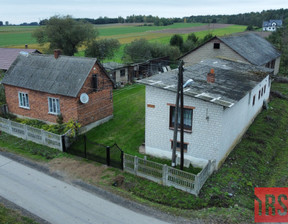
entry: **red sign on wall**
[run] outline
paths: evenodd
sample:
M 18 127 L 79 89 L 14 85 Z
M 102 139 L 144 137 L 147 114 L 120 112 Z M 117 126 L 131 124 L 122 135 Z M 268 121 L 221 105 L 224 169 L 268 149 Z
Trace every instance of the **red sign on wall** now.
M 288 205 L 288 188 L 254 188 L 255 199 L 254 202 L 254 212 L 255 222 L 288 222 L 288 215 L 287 211 Z

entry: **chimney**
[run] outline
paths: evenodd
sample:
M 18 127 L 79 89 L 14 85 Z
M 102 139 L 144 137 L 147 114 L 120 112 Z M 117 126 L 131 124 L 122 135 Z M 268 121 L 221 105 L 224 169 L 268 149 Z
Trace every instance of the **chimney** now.
M 54 58 L 57 59 L 61 54 L 61 50 L 59 49 L 55 49 L 54 52 Z
M 207 75 L 207 83 L 215 83 L 215 76 L 214 69 L 211 69 L 209 73 Z
M 25 45 L 25 49 L 28 49 L 28 45 L 26 43 Z

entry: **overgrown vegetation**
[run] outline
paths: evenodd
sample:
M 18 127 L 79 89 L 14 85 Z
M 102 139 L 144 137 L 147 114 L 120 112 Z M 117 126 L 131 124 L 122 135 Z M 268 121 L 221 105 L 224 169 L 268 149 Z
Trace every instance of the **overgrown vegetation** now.
M 12 114 L 8 113 L 6 114 L 0 114 L 0 116 L 6 119 L 9 119 L 16 122 L 30 126 L 40 129 L 45 130 L 45 131 L 60 135 L 64 134 L 69 130 L 71 130 L 71 136 L 73 136 L 77 135 L 79 130 L 81 126 L 78 122 L 71 119 L 71 120 L 66 123 L 61 122 L 61 116 L 60 116 L 57 118 L 58 122 L 58 124 L 48 124 L 42 121 L 34 119 L 27 119 L 19 118 Z
M 269 36 L 268 40 L 272 42 L 273 43 L 275 47 L 279 49 L 281 53 L 280 72 L 281 73 L 284 75 L 288 76 L 288 17 L 284 22 L 284 26 L 281 28 L 279 28 Z
M 124 49 L 124 53 L 123 60 L 126 62 L 141 62 L 154 58 L 164 57 L 169 56 L 170 60 L 176 60 L 180 55 L 180 50 L 176 47 L 154 42 L 155 43 L 151 43 L 146 40 L 146 39 L 142 38 L 141 39 L 137 39 L 126 45 Z
M 105 59 L 110 59 L 114 56 L 114 52 L 119 49 L 120 45 L 120 42 L 116 39 L 102 39 L 98 40 L 95 40 L 93 41 L 89 44 L 88 45 L 85 51 L 85 56 L 88 57 L 95 57 L 101 61 Z

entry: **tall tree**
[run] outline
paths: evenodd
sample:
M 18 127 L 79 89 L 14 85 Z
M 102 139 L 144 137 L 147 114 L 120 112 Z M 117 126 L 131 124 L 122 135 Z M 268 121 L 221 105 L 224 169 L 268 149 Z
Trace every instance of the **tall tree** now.
M 47 21 L 46 26 L 41 27 L 35 30 L 32 37 L 35 37 L 38 43 L 43 44 L 49 41 L 50 45 L 49 47 L 51 51 L 52 50 L 57 48 L 62 50 L 63 54 L 73 56 L 77 51 L 77 47 L 78 47 L 85 42 L 88 42 L 93 40 L 97 37 L 98 33 L 96 29 L 94 28 L 92 24 L 74 20 L 71 16 L 63 16 L 65 17 L 54 16 Z
M 101 60 L 105 59 L 109 59 L 113 57 L 115 50 L 119 49 L 120 45 L 120 43 L 118 40 L 114 39 L 103 39 L 95 41 L 94 41 L 90 43 L 85 51 L 85 56 L 88 57 L 96 57 L 96 58 Z
M 147 41 L 148 40 L 141 38 L 143 39 L 138 39 L 125 46 L 124 51 L 124 58 L 123 56 L 124 61 L 129 62 L 142 62 L 153 58 L 164 57 L 169 56 L 170 60 L 176 60 L 179 56 L 180 58 L 180 51 L 178 47 L 174 46 L 166 45 L 159 43 L 151 43 Z
M 182 50 L 183 42 L 183 37 L 181 35 L 177 34 L 176 34 L 172 36 L 170 40 L 170 44 L 171 46 L 175 46 L 179 47 L 180 50 Z
M 143 38 L 139 39 L 137 39 L 133 41 L 129 44 L 125 46 L 124 51 L 124 61 L 129 62 L 141 62 L 152 58 L 151 50 L 151 46 L 147 40 Z

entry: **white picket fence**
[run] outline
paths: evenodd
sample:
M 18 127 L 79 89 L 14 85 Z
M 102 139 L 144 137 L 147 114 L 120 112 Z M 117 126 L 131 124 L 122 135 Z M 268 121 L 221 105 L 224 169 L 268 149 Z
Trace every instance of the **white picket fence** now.
M 41 129 L 36 128 L 23 124 L 11 121 L 12 120 L 5 119 L 0 117 L 0 130 L 5 132 L 11 135 L 40 144 L 63 151 L 62 139 L 62 135 L 59 135 L 45 131 Z
M 124 154 L 124 171 L 128 172 L 135 175 L 148 179 L 157 183 L 162 184 L 166 186 L 172 186 L 195 195 L 198 196 L 199 193 L 202 187 L 208 178 L 214 170 L 216 165 L 216 160 L 211 161 L 209 160 L 207 165 L 197 175 L 173 168 L 165 165 L 150 161 L 126 154 Z

